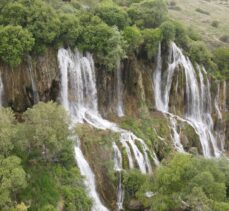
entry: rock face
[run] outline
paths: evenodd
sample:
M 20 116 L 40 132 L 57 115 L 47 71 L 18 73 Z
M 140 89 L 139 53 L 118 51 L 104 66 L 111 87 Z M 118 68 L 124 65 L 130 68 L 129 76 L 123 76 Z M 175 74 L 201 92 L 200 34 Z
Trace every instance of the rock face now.
M 16 68 L 12 68 L 4 64 L 0 63 L 0 71 L 4 87 L 3 102 L 3 106 L 10 106 L 15 112 L 22 112 L 39 101 L 47 101 L 51 100 L 58 101 L 59 91 L 59 80 L 60 76 L 57 58 L 57 50 L 49 49 L 43 56 L 37 57 L 27 57 L 23 63 Z M 133 55 L 121 62 L 121 82 L 123 85 L 122 93 L 123 105 L 123 110 L 126 115 L 138 116 L 149 112 L 155 110 L 154 93 L 152 82 L 153 71 L 156 66 L 156 62 L 151 62 L 139 57 Z M 96 72 L 99 107 L 100 113 L 105 117 L 112 117 L 116 116 L 118 99 L 117 94 L 117 71 L 109 72 L 102 67 L 96 65 Z M 212 111 L 214 119 L 214 126 L 220 136 L 225 132 L 225 144 L 227 151 L 229 147 L 228 121 L 227 112 L 229 104 L 229 83 L 223 82 L 217 85 L 212 78 L 211 82 L 212 104 Z M 185 113 L 185 109 L 184 105 L 186 100 L 185 85 L 185 77 L 183 71 L 177 71 L 174 77 L 170 94 L 171 98 L 169 107 L 172 112 L 176 114 Z M 163 70 L 167 68 L 166 58 L 169 52 L 162 52 L 164 62 L 162 65 Z M 221 121 L 217 110 L 214 104 L 216 101 L 222 114 L 225 119 Z M 195 147 L 200 148 L 189 143 L 185 144 L 187 148 Z M 187 143 L 186 138 L 183 138 L 182 142 Z M 193 139 L 192 143 L 196 142 Z
M 56 51 L 52 50 L 48 50 L 48 51 L 44 56 L 33 58 L 27 57 L 26 61 L 21 64 L 15 68 L 12 68 L 4 64 L 0 64 L 0 72 L 2 73 L 2 77 L 4 88 L 3 105 L 12 107 L 13 110 L 17 112 L 23 112 L 29 107 L 36 103 L 40 100 L 43 101 L 56 100 L 58 95 L 59 89 L 58 90 L 59 82 L 59 72 L 57 60 Z

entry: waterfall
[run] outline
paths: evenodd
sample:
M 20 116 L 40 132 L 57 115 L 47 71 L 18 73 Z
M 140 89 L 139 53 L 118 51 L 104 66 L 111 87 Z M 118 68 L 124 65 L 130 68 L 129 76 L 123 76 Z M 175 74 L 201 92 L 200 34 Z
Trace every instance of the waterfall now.
M 163 97 L 162 88 L 162 62 L 161 47 L 161 43 L 159 43 L 157 58 L 157 65 L 153 75 L 153 84 L 155 100 L 155 104 L 157 109 L 162 112 L 167 116 L 168 109 L 169 95 L 169 90 L 171 89 L 172 79 L 176 64 L 176 60 L 174 60 L 171 64 L 172 56 L 172 52 L 170 48 L 169 59 L 170 62 L 168 67 L 169 73 L 167 77 L 167 81 L 165 89 L 166 89 L 165 94 Z M 177 131 L 177 122 L 174 116 L 170 115 L 168 119 L 170 122 L 170 126 L 172 130 L 173 134 L 171 137 L 173 142 L 173 144 L 176 150 L 180 152 L 184 152 L 184 150 L 180 140 L 180 136 L 178 132 Z
M 75 151 L 75 157 L 76 161 L 81 173 L 81 175 L 85 177 L 85 178 L 84 182 L 86 187 L 87 187 L 89 192 L 89 196 L 93 199 L 93 206 L 92 210 L 95 211 L 107 211 L 108 209 L 102 205 L 97 192 L 96 191 L 95 178 L 94 174 L 91 169 L 82 152 L 80 146 L 80 142 L 78 138 L 76 139 L 78 139 L 77 142 L 78 142 L 74 149 Z
M 117 87 L 116 85 L 117 89 L 116 91 L 117 93 L 117 113 L 118 117 L 122 117 L 124 116 L 123 105 L 123 87 L 121 71 L 121 66 L 120 62 L 121 61 L 117 62 L 117 72 L 116 70 L 117 77 L 116 75 L 117 79 Z
M 2 106 L 3 102 L 3 94 L 4 88 L 1 76 L 1 73 L 0 75 L 0 108 Z
M 33 101 L 34 105 L 35 104 L 39 102 L 39 96 L 37 88 L 37 86 L 34 79 L 35 77 L 32 64 L 32 59 L 29 55 L 28 58 L 28 63 L 29 77 L 31 81 L 32 86 L 33 98 L 34 103 Z
M 179 132 L 178 134 L 177 129 L 177 122 L 175 118 L 171 116 L 169 117 L 171 125 L 171 126 L 173 133 L 172 138 L 174 145 L 175 149 L 179 152 L 182 152 L 183 154 L 184 150 L 183 145 L 181 144 Z
M 102 118 L 98 110 L 97 94 L 96 83 L 95 71 L 93 59 L 89 53 L 84 56 L 77 50 L 73 53 L 69 48 L 68 50 L 61 48 L 58 52 L 58 57 L 59 65 L 61 76 L 61 83 L 60 100 L 62 104 L 65 108 L 71 115 L 72 119 L 74 123 L 85 123 L 89 124 L 98 129 L 106 130 L 107 129 L 120 134 L 120 141 L 127 153 L 130 168 L 134 168 L 136 163 L 142 173 L 151 173 L 152 169 L 149 156 L 153 159 L 157 166 L 159 162 L 155 153 L 151 153 L 149 149 L 143 140 L 134 135 L 132 132 L 119 128 L 116 124 Z M 79 154 L 75 153 L 76 159 L 82 159 L 82 154 L 78 155 Z M 89 178 L 92 176 L 89 175 L 85 178 Z M 100 201 L 101 208 L 103 206 Z
M 112 144 L 114 152 L 114 170 L 118 172 L 119 179 L 118 183 L 117 200 L 117 209 L 118 211 L 123 209 L 124 193 L 123 187 L 122 184 L 122 173 L 121 173 L 123 169 L 122 168 L 122 155 L 118 147 L 114 141 Z
M 161 62 L 161 56 L 158 56 L 158 64 L 154 74 L 153 80 L 154 84 L 156 107 L 157 109 L 165 113 L 169 113 L 169 101 L 171 88 L 175 71 L 184 71 L 185 75 L 186 87 L 186 106 L 185 104 L 186 111 L 184 117 L 191 126 L 192 126 L 199 136 L 204 156 L 209 157 L 213 156 L 218 157 L 221 155 L 221 151 L 219 150 L 216 138 L 213 132 L 213 121 L 211 115 L 211 103 L 210 84 L 208 79 L 204 80 L 203 72 L 207 78 L 205 69 L 200 67 L 197 65 L 197 69 L 199 76 L 199 83 L 198 81 L 196 72 L 189 58 L 185 57 L 180 49 L 176 45 L 175 43 L 171 43 L 171 46 L 169 56 L 169 62 L 168 67 L 166 71 L 166 80 L 162 82 L 162 69 L 160 64 Z M 161 86 L 165 82 L 165 87 Z
M 77 50 L 74 55 L 70 50 L 60 49 L 58 52 L 58 56 L 59 66 L 61 74 L 61 102 L 65 109 L 69 112 L 73 122 L 81 122 L 85 114 L 85 106 L 89 109 L 96 109 L 96 106 L 93 100 L 94 95 L 93 84 L 88 87 L 84 90 L 83 82 L 87 84 L 89 80 L 93 81 L 91 72 L 90 70 L 92 64 L 90 60 L 91 58 L 89 54 L 87 58 L 81 56 Z M 102 203 L 96 190 L 96 186 L 95 177 L 93 172 L 83 154 L 80 147 L 80 142 L 77 136 L 76 138 L 77 143 L 75 147 L 75 158 L 78 166 L 80 170 L 81 175 L 86 177 L 84 181 L 85 185 L 88 190 L 89 195 L 93 201 L 92 211 L 109 211 Z M 69 86 L 71 87 L 70 91 L 73 93 L 69 93 Z M 82 73 L 81 68 L 86 72 Z M 73 81 L 76 79 L 80 79 L 79 81 Z M 75 84 L 74 82 L 79 82 Z

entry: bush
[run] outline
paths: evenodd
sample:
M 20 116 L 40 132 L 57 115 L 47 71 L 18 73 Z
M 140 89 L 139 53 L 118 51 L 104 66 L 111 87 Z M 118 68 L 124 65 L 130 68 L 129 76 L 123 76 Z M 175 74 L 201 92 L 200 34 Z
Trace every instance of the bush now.
M 218 28 L 219 24 L 219 21 L 213 21 L 211 24 L 213 27 Z
M 31 33 L 27 31 L 29 30 L 24 29 L 20 26 L 14 26 L 10 25 L 5 27 L 1 26 L 0 27 L 0 38 L 1 36 L 0 43 L 0 59 L 11 66 L 15 66 L 21 63 L 23 55 L 28 52 L 32 49 L 34 44 L 34 40 Z

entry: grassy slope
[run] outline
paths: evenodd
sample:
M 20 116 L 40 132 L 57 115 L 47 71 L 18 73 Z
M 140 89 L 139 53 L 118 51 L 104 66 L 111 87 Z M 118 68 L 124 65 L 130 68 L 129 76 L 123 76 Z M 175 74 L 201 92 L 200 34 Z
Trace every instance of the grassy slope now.
M 229 35 L 229 1 L 225 0 L 172 0 L 168 0 L 168 2 L 175 2 L 177 7 L 181 9 L 172 9 L 170 6 L 169 13 L 171 17 L 182 22 L 188 27 L 192 27 L 203 36 L 204 40 L 209 44 L 209 46 L 213 47 L 226 44 L 224 42 L 220 41 L 220 37 L 224 35 Z M 211 25 L 213 21 L 218 21 L 220 25 L 216 28 Z M 195 10 L 198 8 L 209 13 L 210 14 L 204 14 Z

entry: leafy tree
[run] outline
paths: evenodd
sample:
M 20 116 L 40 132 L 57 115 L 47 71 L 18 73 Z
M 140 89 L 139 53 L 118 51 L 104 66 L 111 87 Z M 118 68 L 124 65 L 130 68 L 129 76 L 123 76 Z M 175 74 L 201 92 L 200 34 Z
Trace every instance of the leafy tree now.
M 144 41 L 142 36 L 141 32 L 138 27 L 134 26 L 129 26 L 125 28 L 123 34 L 124 38 L 127 42 L 128 46 L 128 50 L 131 51 L 129 52 L 137 50 L 139 47 L 143 42 Z
M 221 161 L 213 160 L 207 160 L 203 158 L 194 157 L 190 155 L 176 154 L 173 159 L 166 162 L 156 170 L 154 181 L 152 186 L 141 186 L 144 187 L 151 188 L 151 192 L 155 193 L 153 197 L 144 203 L 151 206 L 152 210 L 178 210 L 182 207 L 187 206 L 185 207 L 191 210 L 211 210 L 215 207 L 222 207 L 222 210 L 226 210 L 228 206 L 227 195 L 227 181 L 226 176 L 228 176 L 228 169 L 221 166 Z M 137 195 L 140 196 L 147 190 L 143 190 L 138 191 Z M 225 165 L 229 161 L 225 161 Z
M 19 2 L 10 2 L 4 6 L 1 11 L 0 18 L 0 23 L 6 25 L 10 24 L 13 25 L 17 25 L 26 26 L 28 14 L 29 12 L 23 4 Z
M 70 140 L 68 140 L 69 134 L 68 126 L 69 124 L 68 116 L 63 108 L 52 102 L 47 103 L 40 103 L 36 105 L 31 109 L 27 110 L 24 115 L 25 121 L 24 134 L 25 134 L 24 138 L 30 141 L 26 144 L 28 148 L 31 152 L 30 156 L 37 158 L 41 158 L 46 161 L 53 162 L 61 162 L 66 165 L 68 162 L 72 162 L 72 156 L 70 156 L 72 152 L 72 144 Z
M 156 55 L 158 48 L 159 43 L 162 39 L 162 33 L 160 29 L 158 28 L 156 29 L 147 29 L 143 30 L 142 35 L 143 33 L 144 42 L 145 50 L 146 48 L 148 58 L 151 59 Z
M 215 50 L 213 59 L 218 66 L 219 71 L 220 75 L 224 78 L 222 79 L 229 79 L 229 47 L 222 47 L 220 48 L 219 48 Z
M 162 33 L 163 41 L 167 44 L 171 43 L 170 42 L 170 41 L 174 41 L 175 40 L 175 36 L 176 32 L 175 33 L 175 28 L 172 22 L 168 21 L 164 22 L 163 22 L 160 27 Z
M 197 41 L 193 41 L 192 43 L 191 41 L 189 48 L 190 48 L 189 51 L 189 55 L 192 60 L 198 63 L 203 64 L 206 66 L 209 65 L 209 64 L 211 60 L 211 54 L 209 50 L 207 48 L 203 42 Z
M 29 30 L 24 29 L 20 26 L 13 26 L 9 25 L 4 27 L 0 25 L 0 38 L 1 36 L 0 43 L 0 57 L 3 61 L 12 66 L 15 66 L 21 63 L 22 57 L 23 55 L 31 50 L 34 44 L 34 40 L 31 33 L 27 31 Z
M 132 4 L 128 10 L 128 13 L 133 23 L 140 27 L 145 28 L 154 28 L 160 26 L 162 22 L 166 20 L 167 16 L 167 6 L 164 0 L 145 0 L 138 3 Z
M 1 155 L 8 156 L 14 148 L 13 141 L 15 134 L 16 130 L 15 129 L 15 120 L 13 112 L 9 109 L 0 108 L 0 151 Z
M 102 3 L 98 5 L 95 9 L 95 15 L 99 16 L 102 20 L 110 26 L 116 26 L 120 29 L 122 29 L 127 26 L 128 26 L 130 21 L 128 15 L 126 11 L 120 7 L 114 4 L 115 3 L 105 2 L 107 3 Z
M 125 44 L 124 40 L 122 36 L 116 27 L 110 27 L 106 24 L 104 23 L 97 23 L 99 24 L 94 24 L 86 26 L 84 28 L 79 41 L 79 47 L 83 50 L 94 52 L 98 63 L 104 65 L 108 70 L 112 70 L 116 65 L 117 61 L 118 61 L 125 57 Z
M 18 192 L 26 187 L 26 174 L 22 167 L 21 166 L 21 159 L 15 156 L 10 156 L 6 158 L 2 156 L 0 156 L 0 209 L 3 210 L 9 210 L 10 207 L 12 207 L 14 202 L 15 198 L 13 198 Z
M 60 17 L 61 24 L 60 31 L 60 35 L 58 39 L 60 42 L 65 44 L 69 46 L 75 47 L 76 43 L 77 40 L 80 34 L 81 30 L 79 22 L 79 20 L 75 15 L 71 14 L 61 14 Z

